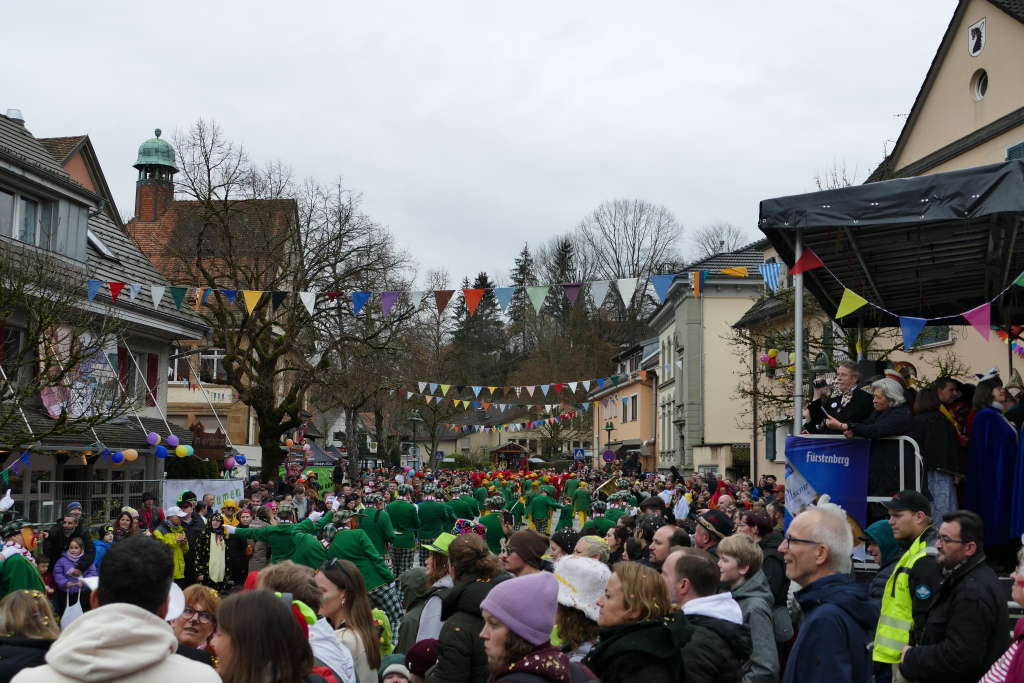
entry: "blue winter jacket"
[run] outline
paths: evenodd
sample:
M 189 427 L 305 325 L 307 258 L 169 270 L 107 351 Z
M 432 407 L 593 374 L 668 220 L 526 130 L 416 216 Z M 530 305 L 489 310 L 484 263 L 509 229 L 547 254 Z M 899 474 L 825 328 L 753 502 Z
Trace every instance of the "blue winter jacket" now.
M 857 584 L 850 575 L 840 573 L 818 579 L 797 592 L 795 596 L 806 617 L 787 663 L 784 683 L 820 683 L 826 681 L 841 681 L 853 683 L 870 683 L 873 669 L 870 648 L 880 608 L 879 602 L 868 597 L 868 584 Z
M 98 540 L 93 542 L 95 550 L 95 555 L 94 566 L 98 572 L 104 553 L 111 547 L 111 544 L 103 540 Z

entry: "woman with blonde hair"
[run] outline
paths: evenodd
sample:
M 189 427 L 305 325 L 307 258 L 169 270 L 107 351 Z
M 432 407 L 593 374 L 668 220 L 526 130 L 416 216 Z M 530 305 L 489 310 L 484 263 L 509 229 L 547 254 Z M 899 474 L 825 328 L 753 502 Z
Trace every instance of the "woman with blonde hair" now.
M 217 616 L 221 601 L 216 591 L 206 586 L 195 584 L 183 590 L 186 605 L 181 615 L 170 623 L 179 644 L 178 653 L 190 659 L 211 665 L 216 667 L 216 654 L 210 644 L 217 627 Z
M 660 683 L 681 679 L 682 667 L 681 647 L 689 637 L 692 628 L 680 614 L 669 614 L 671 607 L 668 589 L 663 577 L 654 569 L 635 562 L 621 562 L 615 566 L 602 595 L 596 603 L 599 608 L 598 624 L 601 628 L 598 642 L 583 661 L 604 683 Z
M 45 665 L 45 657 L 51 645 L 61 633 L 49 600 L 43 592 L 32 590 L 20 590 L 9 594 L 0 602 L 0 683 L 8 683 L 21 669 Z
M 374 620 L 364 580 L 355 564 L 347 560 L 332 558 L 322 564 L 316 574 L 315 580 L 323 593 L 320 614 L 327 618 L 335 630 L 336 639 L 352 654 L 359 683 L 377 683 L 377 671 L 381 664 L 380 642 L 381 628 Z

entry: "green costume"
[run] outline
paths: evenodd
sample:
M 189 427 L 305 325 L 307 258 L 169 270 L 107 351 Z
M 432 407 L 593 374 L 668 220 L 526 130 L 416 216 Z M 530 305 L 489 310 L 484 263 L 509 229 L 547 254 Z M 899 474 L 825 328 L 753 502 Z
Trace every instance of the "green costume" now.
M 437 500 L 424 500 L 419 505 L 418 511 L 421 524 L 419 528 L 419 539 L 435 539 L 442 533 L 451 531 L 457 518 L 453 509 L 449 505 Z
M 531 485 L 530 487 L 526 489 L 525 498 L 525 504 L 528 508 L 534 499 L 539 495 L 541 491 L 539 485 L 535 486 Z
M 549 522 L 551 511 L 560 508 L 559 503 L 551 498 L 544 491 L 545 495 L 537 495 L 527 507 L 528 516 L 536 529 L 542 533 L 548 533 Z
M 604 538 L 610 528 L 617 524 L 606 517 L 601 517 L 593 517 L 588 521 L 588 525 L 592 525 L 596 527 L 599 532 L 601 537 Z
M 479 510 L 474 499 L 463 496 L 459 498 L 451 500 L 447 504 L 457 518 L 472 520 L 479 515 Z M 450 528 L 446 528 L 445 531 L 450 531 Z
M 566 481 L 564 487 L 563 496 L 570 498 L 571 501 L 573 495 L 579 487 L 579 480 L 575 478 L 571 478 Z
M 362 528 L 356 529 L 339 528 L 337 532 L 326 551 L 328 557 L 348 560 L 356 566 L 365 581 L 367 591 L 371 591 L 379 586 L 391 583 L 395 578 L 380 555 Z M 320 533 L 333 519 L 333 515 L 326 515 L 314 528 L 315 533 Z
M 242 538 L 265 542 L 270 546 L 273 564 L 289 560 L 301 565 L 316 569 L 328 559 L 326 550 L 313 534 L 314 525 L 308 518 L 296 524 L 278 524 L 257 529 L 251 528 L 235 528 L 235 534 Z M 322 521 L 325 526 L 330 520 L 332 515 L 325 515 Z
M 489 550 L 496 555 L 500 554 L 501 550 L 501 541 L 504 537 L 504 531 L 502 527 L 502 512 L 491 512 L 484 515 L 480 518 L 479 522 L 485 526 L 487 530 L 485 537 Z
M 387 553 L 386 544 L 395 542 L 396 536 L 390 516 L 385 510 L 377 509 L 368 509 L 365 513 L 366 517 L 360 519 L 359 528 L 364 531 L 380 555 L 383 556 Z
M 415 547 L 416 533 L 421 524 L 417 506 L 410 502 L 403 500 L 396 500 L 386 506 L 386 510 L 391 522 L 395 536 L 393 543 L 396 549 L 410 549 Z
M 525 507 L 523 503 L 515 497 L 510 502 L 505 505 L 504 510 L 511 512 L 513 516 L 514 524 L 521 524 L 524 516 L 525 516 Z
M 562 505 L 560 511 L 558 524 L 555 531 L 567 528 L 572 528 L 573 524 L 574 511 L 572 503 L 567 503 L 569 504 Z
M 575 491 L 572 498 L 574 507 L 576 513 L 584 512 L 589 513 L 592 500 L 590 491 L 583 486 Z
M 617 524 L 618 519 L 625 515 L 625 510 L 620 508 L 608 508 L 605 514 L 606 518 L 612 521 L 613 524 Z
M 488 496 L 488 492 L 486 486 L 482 486 L 474 489 L 474 497 L 478 505 L 478 509 L 483 510 L 485 505 L 485 501 Z
M 45 594 L 46 589 L 39 571 L 30 561 L 20 554 L 16 554 L 5 560 L 0 568 L 0 597 L 21 590 L 34 590 Z

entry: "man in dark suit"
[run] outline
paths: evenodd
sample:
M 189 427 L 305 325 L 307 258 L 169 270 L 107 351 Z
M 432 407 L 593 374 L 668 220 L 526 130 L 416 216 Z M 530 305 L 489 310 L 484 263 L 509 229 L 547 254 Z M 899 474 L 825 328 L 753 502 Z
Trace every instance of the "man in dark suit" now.
M 864 422 L 873 410 L 872 394 L 858 388 L 861 372 L 857 361 L 847 360 L 839 364 L 834 388 L 829 396 L 821 395 L 813 401 L 804 409 L 805 429 L 809 434 L 839 434 L 840 432 L 827 428 L 824 423 L 827 416 L 833 416 L 842 423 Z M 820 393 L 820 388 L 816 388 L 816 393 Z

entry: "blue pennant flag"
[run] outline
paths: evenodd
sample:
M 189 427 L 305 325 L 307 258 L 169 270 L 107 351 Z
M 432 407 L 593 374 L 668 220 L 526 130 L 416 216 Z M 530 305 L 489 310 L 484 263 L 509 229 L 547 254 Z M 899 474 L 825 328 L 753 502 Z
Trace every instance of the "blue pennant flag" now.
M 780 270 L 781 268 L 779 263 L 776 262 L 772 263 L 766 263 L 758 266 L 758 270 L 773 293 L 778 291 L 779 286 Z
M 595 380 L 598 384 L 598 388 L 603 388 L 605 384 L 606 380 L 605 378 L 598 378 Z
M 88 298 L 91 302 L 95 297 L 99 291 L 103 284 L 103 281 L 97 280 L 88 280 L 87 283 L 87 290 Z
M 658 297 L 659 303 L 663 303 L 670 287 L 676 275 L 663 275 L 651 276 L 649 279 Z
M 928 321 L 927 319 L 901 316 L 899 320 L 904 343 L 905 351 L 910 352 L 911 349 Z
M 353 313 L 357 316 L 373 294 L 370 292 L 352 292 L 353 308 Z
M 505 312 L 517 288 L 513 287 L 494 288 L 493 291 L 503 312 Z
M 235 300 L 238 290 L 232 289 L 221 289 L 220 292 L 224 295 L 228 302 L 234 304 Z

